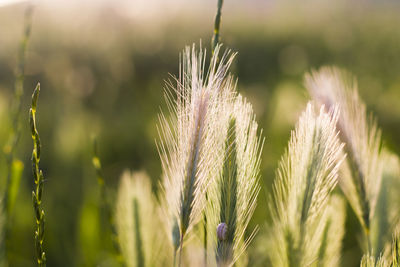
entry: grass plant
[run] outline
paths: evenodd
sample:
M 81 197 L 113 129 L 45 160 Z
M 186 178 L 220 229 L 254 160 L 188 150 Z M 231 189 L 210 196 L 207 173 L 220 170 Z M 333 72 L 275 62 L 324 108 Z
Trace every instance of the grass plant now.
M 381 152 L 381 131 L 378 129 L 376 120 L 371 116 L 367 115 L 366 107 L 359 97 L 356 80 L 349 74 L 339 69 L 334 68 L 325 67 L 306 75 L 306 86 L 315 101 L 330 108 L 337 103 L 340 107 L 340 116 L 338 122 L 338 127 L 340 131 L 340 138 L 346 145 L 345 150 L 348 155 L 346 164 L 343 164 L 343 168 L 339 185 L 346 196 L 361 224 L 364 234 L 364 251 L 371 253 L 374 249 L 371 243 L 371 222 L 374 217 L 382 180 L 383 160 Z
M 251 104 L 246 101 L 242 96 L 237 94 L 234 90 L 236 86 L 230 81 L 232 93 L 225 108 L 228 119 L 225 126 L 225 133 L 224 158 L 223 165 L 218 178 L 213 184 L 208 191 L 209 195 L 209 202 L 207 206 L 207 214 L 209 225 L 208 230 L 211 243 L 210 247 L 214 250 L 215 261 L 208 260 L 210 265 L 227 266 L 233 266 L 241 257 L 241 263 L 246 262 L 246 257 L 243 255 L 249 243 L 255 235 L 257 229 L 251 231 L 249 236 L 245 238 L 245 233 L 249 222 L 255 209 L 257 196 L 260 189 L 258 182 L 258 175 L 260 164 L 260 155 L 262 144 L 263 143 L 257 132 L 258 128 L 253 112 Z
M 175 252 L 182 249 L 185 236 L 200 219 L 205 203 L 205 193 L 210 182 L 216 175 L 215 170 L 220 166 L 223 159 L 222 147 L 224 140 L 219 131 L 224 125 L 223 117 L 218 117 L 224 113 L 219 105 L 228 92 L 224 88 L 228 69 L 234 56 L 228 52 L 224 53 L 218 64 L 217 62 L 220 46 L 217 47 L 211 59 L 210 66 L 205 73 L 205 56 L 203 50 L 197 52 L 194 46 L 191 48 L 187 47 L 183 54 L 179 77 L 176 81 L 177 85 L 173 86 L 171 82 L 167 83 L 167 89 L 165 95 L 169 110 L 172 115 L 169 119 L 162 112 L 160 116 L 160 126 L 159 130 L 161 141 L 158 146 L 163 168 L 163 183 L 162 190 L 164 194 L 164 208 L 169 219 L 169 227 Z M 182 254 L 180 252 L 179 263 Z
M 198 266 L 225 267 L 238 266 L 311 267 L 334 267 L 347 266 L 346 235 L 354 235 L 349 231 L 352 218 L 348 214 L 346 200 L 354 212 L 357 225 L 362 233 L 362 256 L 353 260 L 362 267 L 400 267 L 400 158 L 382 144 L 381 132 L 375 118 L 367 112 L 367 108 L 359 96 L 357 83 L 354 77 L 345 71 L 335 67 L 324 67 L 305 75 L 305 84 L 312 98 L 299 118 L 295 128 L 291 133 L 287 149 L 280 160 L 270 194 L 256 221 L 251 222 L 256 209 L 262 182 L 267 183 L 269 179 L 260 179 L 262 173 L 268 173 L 268 166 L 263 167 L 261 154 L 264 143 L 255 115 L 265 101 L 254 101 L 254 106 L 237 91 L 237 82 L 230 70 L 236 54 L 227 49 L 223 53 L 220 41 L 220 28 L 223 0 L 218 0 L 209 57 L 202 47 L 188 46 L 179 57 L 179 74 L 166 82 L 164 94 L 167 110 L 159 113 L 157 149 L 161 160 L 162 172 L 159 187 L 155 186 L 145 171 L 136 172 L 124 171 L 117 184 L 103 174 L 119 173 L 118 152 L 106 159 L 112 168 L 103 170 L 95 140 L 93 147 L 92 163 L 97 177 L 99 196 L 95 201 L 88 201 L 82 212 L 81 238 L 82 250 L 92 245 L 88 253 L 76 261 L 87 265 L 141 267 L 176 266 Z M 11 217 L 23 171 L 23 164 L 15 154 L 21 134 L 20 116 L 24 101 L 25 58 L 32 22 L 32 5 L 26 9 L 24 34 L 19 47 L 14 96 L 9 112 L 10 122 L 9 137 L 4 148 L 7 176 L 0 194 L 0 266 L 9 266 L 9 255 L 13 255 L 10 265 L 25 266 L 30 264 L 7 251 Z M 33 146 L 31 159 L 34 187 L 32 194 L 35 222 L 34 241 L 36 266 L 53 265 L 52 258 L 46 255 L 54 251 L 52 246 L 45 247 L 45 215 L 43 205 L 44 176 L 40 165 L 41 155 L 41 143 L 37 127 L 37 106 L 40 88 L 38 83 L 32 95 L 29 123 Z M 65 81 L 74 80 L 74 84 L 80 89 L 91 83 L 102 94 L 101 88 L 118 80 L 129 81 L 112 65 L 112 79 L 105 83 L 94 83 L 96 69 L 91 66 L 67 72 Z M 308 62 L 300 47 L 291 46 L 278 56 L 282 69 L 288 71 Z M 80 99 L 75 109 L 82 110 L 81 103 L 91 102 L 89 92 L 74 91 L 71 95 Z M 75 66 L 74 60 L 60 56 L 49 62 L 49 66 Z M 84 201 L 87 197 L 76 187 L 77 191 L 67 190 L 68 195 Z M 271 222 L 262 226 L 263 235 L 258 235 L 260 216 L 271 217 Z M 47 63 L 33 69 L 33 74 L 49 72 Z M 259 242 L 255 242 L 262 255 L 255 255 L 250 244 L 260 236 Z M 121 98 L 117 91 L 106 105 L 113 106 Z M 67 128 L 68 136 L 74 137 L 77 127 Z M 69 147 L 76 140 L 68 137 L 64 147 Z M 113 147 L 117 147 L 119 140 L 111 138 Z M 72 230 L 77 226 L 72 222 L 67 229 Z M 141 157 L 144 151 L 138 149 L 136 156 Z M 65 241 L 51 236 L 49 240 Z M 118 58 L 117 65 L 126 63 Z M 54 234 L 54 224 L 48 232 Z M 287 61 L 294 62 L 292 69 Z M 350 251 L 350 257 L 358 252 Z M 145 131 L 152 131 L 151 125 Z M 115 126 L 109 122 L 105 126 Z

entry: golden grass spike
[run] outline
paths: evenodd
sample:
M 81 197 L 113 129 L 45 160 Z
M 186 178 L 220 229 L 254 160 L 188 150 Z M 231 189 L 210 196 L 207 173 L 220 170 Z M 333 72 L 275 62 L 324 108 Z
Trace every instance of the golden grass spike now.
M 358 94 L 357 84 L 354 78 L 347 73 L 337 68 L 323 67 L 318 71 L 314 71 L 310 74 L 306 75 L 305 80 L 306 86 L 314 100 L 320 104 L 329 108 L 336 104 L 340 106 L 340 116 L 338 122 L 341 140 L 346 144 L 345 149 L 348 155 L 348 163 L 343 165 L 344 169 L 342 177 L 339 183 L 360 221 L 363 227 L 366 239 L 365 246 L 366 251 L 372 252 L 370 236 L 371 222 L 374 215 L 382 178 L 382 166 L 383 162 L 380 150 L 381 148 L 381 133 L 377 126 L 376 120 L 367 115 L 366 106 L 361 100 Z
M 326 222 L 323 218 L 323 212 L 328 203 L 330 193 L 337 183 L 338 169 L 344 157 L 342 151 L 343 145 L 340 141 L 335 126 L 339 116 L 337 107 L 327 113 L 322 106 L 318 114 L 315 113 L 313 105 L 309 103 L 306 110 L 301 116 L 295 130 L 291 133 L 288 149 L 282 158 L 279 166 L 273 188 L 273 200 L 270 207 L 273 219 L 273 226 L 270 233 L 270 243 L 268 252 L 272 266 L 310 266 L 316 262 L 323 237 L 323 232 Z
M 240 256 L 245 252 L 248 245 L 256 233 L 257 228 L 250 232 L 250 236 L 246 238 L 245 233 L 256 206 L 256 201 L 260 188 L 258 183 L 260 163 L 260 155 L 263 142 L 258 134 L 258 128 L 252 108 L 251 104 L 246 101 L 241 95 L 237 95 L 233 98 L 228 98 L 230 103 L 227 104 L 227 112 L 230 116 L 229 123 L 226 120 L 225 131 L 225 140 L 224 153 L 225 155 L 224 166 L 218 181 L 211 186 L 209 191 L 209 197 L 210 203 L 207 207 L 207 215 L 209 219 L 209 227 L 211 246 L 214 250 L 216 262 L 219 266 L 231 266 L 241 258 L 241 261 L 245 261 L 245 257 Z M 232 91 L 232 95 L 237 94 Z
M 201 48 L 198 53 L 194 47 L 187 47 L 183 54 L 179 76 L 176 80 L 176 86 L 168 81 L 165 96 L 171 117 L 167 117 L 161 112 L 159 134 L 162 141 L 157 144 L 162 163 L 163 175 L 162 189 L 164 196 L 163 206 L 166 213 L 167 220 L 166 224 L 176 250 L 183 245 L 183 241 L 186 235 L 200 218 L 205 204 L 204 197 L 206 189 L 210 181 L 218 175 L 218 168 L 222 164 L 224 135 L 220 132 L 226 116 L 220 106 L 221 100 L 229 95 L 226 89 L 228 77 L 227 72 L 234 56 L 229 51 L 223 54 L 217 64 L 220 46 L 217 46 L 211 59 L 210 66 L 205 73 L 205 53 Z

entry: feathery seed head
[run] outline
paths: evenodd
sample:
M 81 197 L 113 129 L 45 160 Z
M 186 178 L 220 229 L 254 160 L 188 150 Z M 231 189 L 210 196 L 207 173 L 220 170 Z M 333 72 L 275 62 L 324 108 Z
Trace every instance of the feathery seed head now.
M 208 191 L 208 195 L 210 203 L 207 207 L 207 220 L 210 230 L 209 232 L 214 234 L 210 238 L 210 247 L 215 249 L 209 253 L 215 253 L 217 264 L 225 266 L 230 266 L 234 264 L 245 251 L 249 243 L 257 231 L 253 231 L 249 237 L 245 238 L 245 232 L 254 211 L 256 204 L 256 200 L 259 190 L 258 180 L 260 161 L 260 156 L 262 141 L 258 135 L 258 127 L 253 113 L 252 106 L 239 94 L 234 93 L 227 106 L 228 120 L 225 120 L 225 126 L 220 132 L 224 137 L 223 153 L 224 157 L 217 182 L 212 184 Z M 220 235 L 225 228 L 226 224 L 226 234 Z M 215 236 L 215 228 L 218 224 L 217 231 Z
M 288 149 L 282 158 L 279 166 L 273 188 L 274 201 L 270 208 L 272 213 L 274 225 L 271 234 L 271 242 L 275 243 L 268 252 L 272 263 L 276 266 L 288 266 L 309 265 L 315 260 L 321 245 L 326 220 L 322 220 L 323 211 L 327 204 L 330 193 L 336 185 L 338 174 L 338 168 L 344 157 L 342 151 L 343 145 L 339 140 L 335 125 L 339 115 L 336 106 L 327 113 L 322 106 L 318 114 L 315 113 L 313 105 L 309 103 L 306 110 L 301 116 L 295 130 L 291 135 Z
M 319 70 L 305 76 L 305 84 L 313 99 L 321 105 L 325 105 L 329 108 L 337 103 L 340 107 L 340 116 L 338 122 L 341 140 L 346 143 L 346 151 L 348 155 L 348 162 L 343 165 L 343 175 L 339 182 L 342 189 L 358 217 L 366 232 L 369 232 L 370 222 L 374 214 L 382 177 L 382 159 L 380 151 L 381 143 L 381 134 L 376 122 L 372 117 L 367 116 L 366 106 L 359 98 L 356 81 L 351 75 L 337 68 L 324 67 Z
M 233 84 L 232 79 L 228 74 L 228 69 L 234 57 L 229 51 L 224 53 L 218 62 L 220 46 L 216 48 L 210 62 L 210 66 L 205 73 L 205 52 L 200 49 L 198 53 L 193 45 L 191 50 L 188 46 L 182 56 L 179 76 L 176 80 L 176 87 L 169 81 L 165 93 L 168 108 L 171 114 L 170 118 L 165 117 L 163 113 L 160 114 L 160 122 L 159 133 L 161 140 L 158 145 L 163 171 L 162 189 L 165 196 L 164 209 L 169 218 L 168 223 L 169 232 L 173 229 L 176 218 L 179 229 L 180 243 L 198 219 L 205 204 L 204 193 L 211 180 L 217 176 L 223 160 L 223 153 L 224 135 L 221 135 L 221 129 L 226 128 L 225 123 L 228 119 L 228 115 L 225 109 L 229 98 L 231 97 Z M 174 238 L 178 237 L 174 233 Z

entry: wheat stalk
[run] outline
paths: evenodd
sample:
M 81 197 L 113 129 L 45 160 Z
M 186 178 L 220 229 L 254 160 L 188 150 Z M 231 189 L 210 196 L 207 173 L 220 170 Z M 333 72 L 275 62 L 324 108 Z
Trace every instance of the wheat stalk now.
M 274 200 L 270 207 L 273 219 L 273 227 L 270 234 L 270 244 L 268 253 L 273 266 L 310 266 L 317 260 L 318 252 L 321 246 L 325 222 L 322 218 L 323 211 L 328 202 L 330 193 L 337 183 L 338 169 L 343 159 L 342 147 L 335 127 L 339 114 L 336 108 L 327 113 L 321 108 L 319 114 L 315 114 L 313 105 L 308 104 L 306 110 L 300 118 L 295 130 L 291 135 L 288 149 L 280 162 L 273 188 Z
M 210 180 L 217 175 L 215 170 L 223 158 L 223 153 L 216 153 L 223 144 L 223 139 L 219 131 L 223 122 L 219 118 L 221 111 L 219 104 L 221 98 L 225 97 L 224 85 L 228 69 L 233 59 L 233 55 L 228 52 L 224 53 L 219 63 L 217 62 L 220 46 L 217 46 L 213 55 L 207 72 L 205 72 L 205 51 L 196 52 L 194 45 L 191 50 L 188 46 L 183 54 L 179 77 L 176 81 L 176 87 L 168 81 L 165 96 L 169 110 L 172 116 L 168 118 L 161 112 L 159 132 L 161 140 L 158 145 L 163 171 L 163 178 L 162 189 L 164 197 L 163 207 L 169 219 L 166 224 L 172 233 L 172 240 L 176 251 L 183 246 L 184 237 L 198 220 L 204 207 L 204 195 Z
M 376 120 L 367 116 L 366 106 L 360 99 L 357 88 L 357 84 L 354 78 L 347 73 L 336 68 L 325 67 L 306 75 L 305 81 L 306 86 L 312 96 L 319 104 L 327 106 L 329 108 L 336 104 L 340 105 L 340 117 L 338 121 L 338 127 L 341 133 L 340 136 L 343 142 L 346 143 L 346 151 L 348 155 L 348 161 L 343 166 L 342 174 L 339 183 L 357 216 L 364 230 L 366 239 L 365 246 L 367 251 L 372 251 L 370 236 L 371 224 L 374 215 L 382 178 L 382 157 L 380 152 L 381 142 L 381 133 L 377 126 Z

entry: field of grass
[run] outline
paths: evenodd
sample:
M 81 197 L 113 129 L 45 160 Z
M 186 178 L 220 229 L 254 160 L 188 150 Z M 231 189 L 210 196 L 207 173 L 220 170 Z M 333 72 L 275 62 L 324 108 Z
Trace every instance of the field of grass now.
M 400 193 L 400 79 L 400 5 L 393 1 L 374 2 L 342 1 L 332 4 L 316 0 L 301 4 L 294 1 L 224 1 L 219 40 L 222 44 L 213 55 L 211 47 L 217 1 L 182 2 L 168 8 L 163 5 L 135 10 L 135 2 L 123 8 L 109 2 L 73 4 L 38 2 L 29 14 L 29 3 L 0 6 L 0 163 L 1 225 L 0 266 L 35 266 L 44 249 L 47 266 L 206 266 L 229 266 L 235 262 L 235 266 L 360 266 L 363 255 L 363 266 L 373 266 L 382 252 L 381 266 L 398 266 L 389 259 L 392 255 L 399 260 L 399 252 L 391 249 L 393 235 L 398 245 Z M 39 81 L 40 87 L 36 110 L 32 95 Z M 40 135 L 41 151 L 32 152 L 37 139 Z

